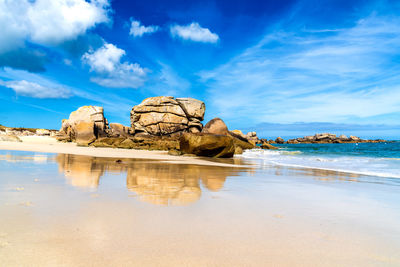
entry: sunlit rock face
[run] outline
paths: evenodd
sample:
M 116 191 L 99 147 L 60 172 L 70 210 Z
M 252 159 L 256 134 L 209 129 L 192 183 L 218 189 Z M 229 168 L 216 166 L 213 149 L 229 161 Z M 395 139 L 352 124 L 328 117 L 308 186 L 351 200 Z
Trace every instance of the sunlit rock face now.
M 140 104 L 132 108 L 131 115 L 131 127 L 140 132 L 144 132 L 151 135 L 168 135 L 187 131 L 192 132 L 200 132 L 203 126 L 201 122 L 203 120 L 205 111 L 205 106 L 203 102 L 199 100 L 191 98 L 176 98 L 168 96 L 161 96 L 157 97 L 151 97 L 146 99 Z
M 135 193 L 139 196 L 139 200 L 158 205 L 189 205 L 199 200 L 202 195 L 202 190 L 206 189 L 212 191 L 217 191 L 223 188 L 227 176 L 233 176 L 237 174 L 238 170 L 225 167 L 171 164 L 154 161 L 127 159 L 120 160 L 111 158 L 99 158 L 75 155 L 60 154 L 56 156 L 56 161 L 59 166 L 59 171 L 63 172 L 68 183 L 72 186 L 89 189 L 96 189 L 99 185 L 101 177 L 107 173 L 126 173 L 126 181 L 119 181 L 125 183 L 128 190 Z
M 108 129 L 108 122 L 104 116 L 104 112 L 103 107 L 95 106 L 83 106 L 77 110 L 70 113 L 69 119 L 65 119 L 62 121 L 62 125 L 58 135 L 59 140 L 75 141 L 76 138 L 79 137 L 79 133 L 80 129 L 77 128 L 77 125 L 84 123 L 86 126 L 91 124 L 93 126 L 90 128 L 85 126 L 85 135 L 88 135 L 88 133 L 96 137 L 106 136 L 106 129 Z

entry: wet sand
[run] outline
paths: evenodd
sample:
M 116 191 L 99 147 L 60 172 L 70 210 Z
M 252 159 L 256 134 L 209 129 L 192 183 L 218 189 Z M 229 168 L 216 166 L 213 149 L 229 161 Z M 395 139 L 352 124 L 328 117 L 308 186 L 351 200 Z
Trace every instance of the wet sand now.
M 395 179 L 387 179 L 318 170 L 267 166 L 256 168 L 242 168 L 185 164 L 169 164 L 154 160 L 125 159 L 118 163 L 112 158 L 100 158 L 78 155 L 1 151 L 0 156 L 0 265 L 9 266 L 230 266 L 400 266 L 400 193 L 400 183 Z

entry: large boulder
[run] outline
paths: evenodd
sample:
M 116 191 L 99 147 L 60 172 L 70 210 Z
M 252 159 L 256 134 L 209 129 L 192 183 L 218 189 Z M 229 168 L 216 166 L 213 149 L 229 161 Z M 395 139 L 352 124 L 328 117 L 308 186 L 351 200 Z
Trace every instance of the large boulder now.
M 283 138 L 279 137 L 277 138 L 276 138 L 275 142 L 278 144 L 283 144 L 285 142 Z
M 205 106 L 202 101 L 190 98 L 178 98 L 161 96 L 159 97 L 153 97 L 145 99 L 142 103 L 132 108 L 131 115 L 131 127 L 138 131 L 144 132 L 153 135 L 167 135 L 184 132 L 200 132 L 202 128 L 201 122 L 203 119 L 205 110 Z
M 243 150 L 255 148 L 255 143 L 249 141 L 245 135 L 239 130 L 237 130 L 229 131 L 228 128 L 222 119 L 218 118 L 213 118 L 215 119 L 210 120 L 204 127 L 202 132 L 207 134 L 222 135 L 230 136 L 233 138 L 233 142 L 235 147 L 235 154 L 240 154 L 244 151 Z
M 97 137 L 102 137 L 107 135 L 108 123 L 104 116 L 104 112 L 103 107 L 95 106 L 84 106 L 79 108 L 75 111 L 70 114 L 69 119 L 65 119 L 62 121 L 62 125 L 58 135 L 58 140 L 76 141 L 77 131 L 76 127 L 80 122 L 93 123 L 94 127 L 93 130 L 93 134 Z
M 79 145 L 87 145 L 91 143 L 96 140 L 95 129 L 95 124 L 93 121 L 89 122 L 83 121 L 79 121 L 75 126 L 75 135 L 76 143 Z
M 203 128 L 202 132 L 205 133 L 219 135 L 229 135 L 229 132 L 227 127 L 223 120 L 219 118 L 215 118 L 211 120 L 203 127 Z
M 202 156 L 222 158 L 232 157 L 235 151 L 235 147 L 233 137 L 225 135 L 216 135 L 204 133 L 196 133 L 198 134 L 190 133 L 184 133 L 180 138 L 180 149 L 183 153 L 188 154 L 194 154 L 198 156 Z

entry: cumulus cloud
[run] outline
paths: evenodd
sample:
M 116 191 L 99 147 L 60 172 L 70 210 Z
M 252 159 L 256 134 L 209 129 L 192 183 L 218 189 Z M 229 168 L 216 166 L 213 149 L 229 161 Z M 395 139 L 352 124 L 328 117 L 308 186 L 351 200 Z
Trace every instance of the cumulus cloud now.
M 144 35 L 145 34 L 150 34 L 155 32 L 159 30 L 159 27 L 154 25 L 148 26 L 141 25 L 141 22 L 139 21 L 134 20 L 131 22 L 130 35 L 132 35 L 135 37 L 140 37 Z
M 214 43 L 218 42 L 219 38 L 220 37 L 216 34 L 211 32 L 208 28 L 204 28 L 200 26 L 198 22 L 192 22 L 191 24 L 183 26 L 181 25 L 174 25 L 170 27 L 170 33 L 172 37 L 178 37 L 183 39 L 186 40 L 194 41 L 195 42 Z
M 30 82 L 25 80 L 13 81 L 6 81 L 0 80 L 0 85 L 14 90 L 17 95 L 43 99 L 48 98 L 68 98 L 72 96 L 71 92 L 67 89 L 62 87 L 52 87 L 44 86 L 34 82 Z
M 0 37 L 0 53 L 12 50 L 16 47 L 22 47 L 26 40 L 37 44 L 46 45 L 51 45 L 58 44 L 66 40 L 74 39 L 99 23 L 108 22 L 109 0 L 92 0 L 88 1 L 82 0 L 40 0 L 32 1 L 22 0 L 4 1 L 0 1 L 0 28 L 2 29 Z
M 124 50 L 119 48 L 112 44 L 106 43 L 100 48 L 94 51 L 89 51 L 82 56 L 82 61 L 86 64 L 90 66 L 90 71 L 94 72 L 98 75 L 90 79 L 101 86 L 117 88 L 137 88 L 144 83 L 146 75 L 146 70 L 142 68 L 137 63 L 121 62 L 121 58 L 127 53 Z

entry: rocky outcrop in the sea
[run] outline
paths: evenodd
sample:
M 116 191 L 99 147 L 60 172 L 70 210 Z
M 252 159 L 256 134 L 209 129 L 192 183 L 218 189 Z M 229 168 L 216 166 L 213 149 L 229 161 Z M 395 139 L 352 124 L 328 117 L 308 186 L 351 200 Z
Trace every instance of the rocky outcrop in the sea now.
M 62 121 L 62 125 L 57 137 L 58 141 L 77 141 L 79 142 L 94 141 L 94 139 L 107 136 L 108 124 L 107 120 L 104 116 L 104 112 L 103 107 L 95 106 L 83 106 L 78 109 L 70 114 L 69 119 L 65 119 Z M 93 140 L 93 136 L 95 137 Z
M 309 136 L 301 137 L 293 139 L 290 139 L 285 142 L 282 138 L 278 137 L 275 141 L 276 143 L 281 144 L 285 143 L 289 144 L 310 143 L 373 143 L 386 142 L 386 141 L 382 139 L 370 140 L 365 140 L 355 136 L 350 135 L 348 138 L 346 135 L 342 135 L 338 136 L 334 134 L 328 133 L 318 133 L 320 134 L 316 134 L 313 136 Z
M 201 121 L 203 120 L 205 111 L 205 106 L 202 101 L 191 98 L 178 98 L 162 96 L 158 97 L 151 97 L 146 99 L 140 104 L 133 107 L 130 115 L 131 123 L 131 128 L 138 132 L 143 132 L 152 135 L 160 136 L 164 135 L 179 134 L 183 132 L 189 132 L 196 133 L 201 131 L 203 127 Z

